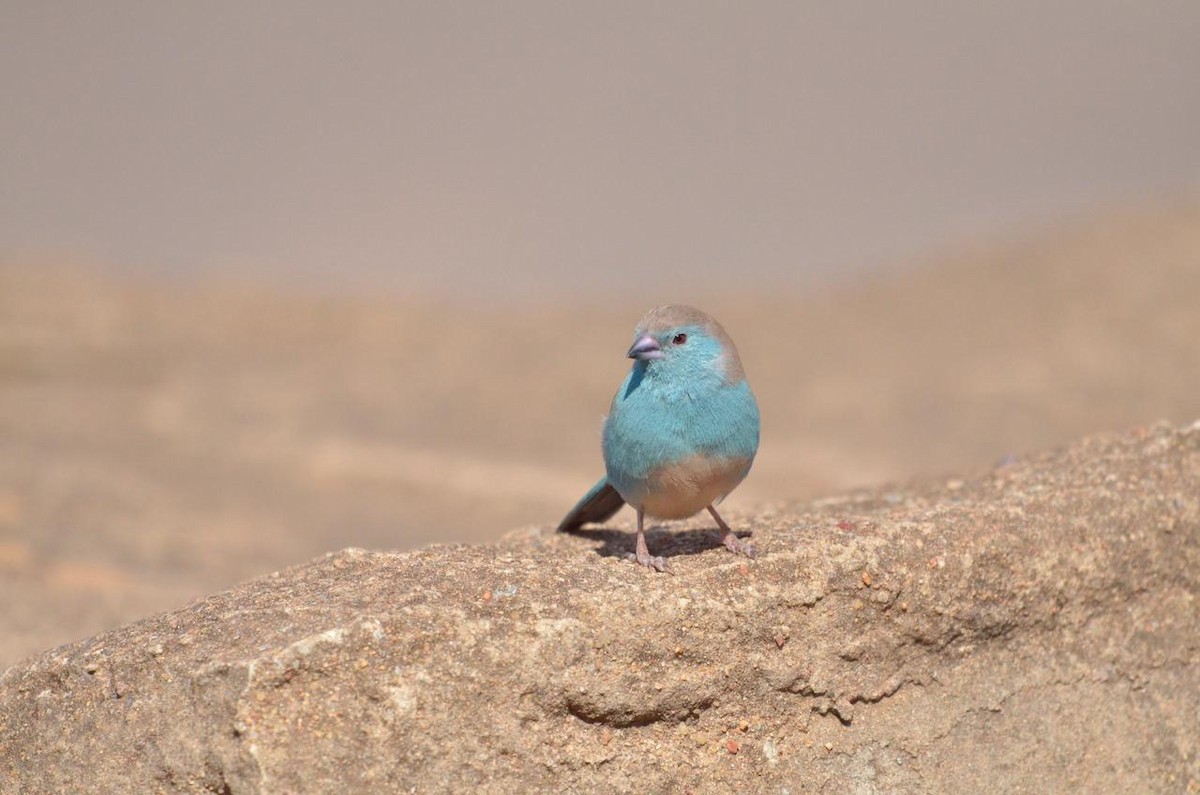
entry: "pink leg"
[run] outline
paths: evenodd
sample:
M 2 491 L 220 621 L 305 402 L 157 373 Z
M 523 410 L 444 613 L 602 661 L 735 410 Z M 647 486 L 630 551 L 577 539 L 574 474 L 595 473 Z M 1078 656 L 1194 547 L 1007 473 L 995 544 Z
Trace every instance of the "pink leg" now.
M 736 554 L 740 554 L 750 558 L 756 557 L 756 554 L 752 546 L 738 538 L 718 513 L 713 505 L 709 505 L 707 509 L 710 513 L 717 523 L 723 534 L 722 539 L 723 544 L 732 552 Z
M 664 560 L 661 556 L 657 557 L 651 556 L 646 543 L 643 529 L 644 515 L 643 509 L 637 507 L 637 524 L 636 553 L 627 554 L 627 558 L 643 566 L 655 569 L 660 572 L 669 573 Z

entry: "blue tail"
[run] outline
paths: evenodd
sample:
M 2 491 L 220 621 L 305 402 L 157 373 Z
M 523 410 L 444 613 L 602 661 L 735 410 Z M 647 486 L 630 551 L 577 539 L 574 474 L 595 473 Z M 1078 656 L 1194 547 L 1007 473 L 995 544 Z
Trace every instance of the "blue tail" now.
M 625 504 L 623 499 L 609 483 L 607 478 L 601 478 L 568 513 L 558 526 L 557 531 L 572 531 L 585 524 L 602 522 L 610 518 Z

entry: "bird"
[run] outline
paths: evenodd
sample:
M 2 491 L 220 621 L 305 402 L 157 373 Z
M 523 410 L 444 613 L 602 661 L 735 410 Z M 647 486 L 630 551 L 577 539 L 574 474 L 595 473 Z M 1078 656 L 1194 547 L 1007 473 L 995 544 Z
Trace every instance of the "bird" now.
M 732 553 L 755 557 L 754 549 L 734 533 L 715 508 L 748 475 L 759 445 L 760 417 L 757 402 L 748 382 L 735 344 L 718 322 L 700 310 L 685 305 L 669 305 L 652 308 L 637 324 L 627 357 L 635 360 L 613 398 L 602 428 L 602 449 L 606 473 L 570 510 L 556 529 L 571 532 L 586 524 L 606 521 L 627 503 L 637 511 L 636 551 L 626 556 L 640 565 L 667 573 L 665 559 L 649 554 L 644 532 L 644 518 L 683 519 L 707 509 L 722 532 L 722 542 Z

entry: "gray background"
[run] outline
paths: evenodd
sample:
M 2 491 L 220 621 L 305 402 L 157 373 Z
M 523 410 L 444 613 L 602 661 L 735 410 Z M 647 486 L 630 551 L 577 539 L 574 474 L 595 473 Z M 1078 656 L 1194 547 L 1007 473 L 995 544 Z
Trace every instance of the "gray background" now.
M 479 294 L 668 288 L 678 279 L 772 287 L 893 262 L 980 237 L 995 238 L 1103 208 L 1188 193 L 1200 182 L 1200 4 L 1193 2 L 919 2 L 901 3 L 311 3 L 5 3 L 0 31 L 0 255 L 9 260 L 68 259 L 176 273 L 245 268 L 330 283 Z

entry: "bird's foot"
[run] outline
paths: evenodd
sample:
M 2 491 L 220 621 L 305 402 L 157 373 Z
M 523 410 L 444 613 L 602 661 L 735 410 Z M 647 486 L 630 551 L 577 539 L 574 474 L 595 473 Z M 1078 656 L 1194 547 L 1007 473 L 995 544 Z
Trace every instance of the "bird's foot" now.
M 659 572 L 673 574 L 673 572 L 668 569 L 664 558 L 660 556 L 652 556 L 647 552 L 640 550 L 636 553 L 626 553 L 625 558 L 640 565 L 657 570 Z
M 739 538 L 731 531 L 727 531 L 723 537 L 723 543 L 725 547 L 735 554 L 743 555 L 751 559 L 756 558 L 756 553 L 753 546 Z

